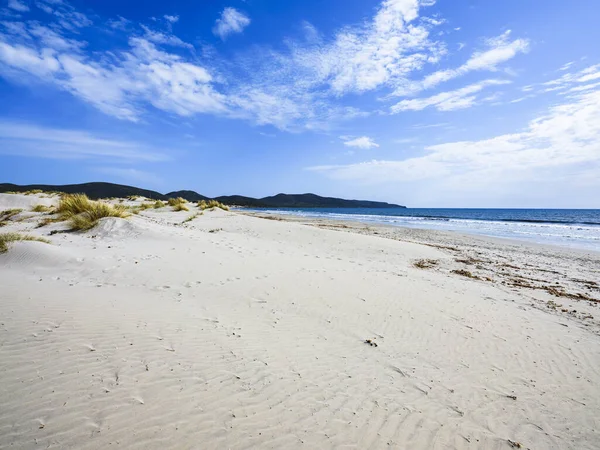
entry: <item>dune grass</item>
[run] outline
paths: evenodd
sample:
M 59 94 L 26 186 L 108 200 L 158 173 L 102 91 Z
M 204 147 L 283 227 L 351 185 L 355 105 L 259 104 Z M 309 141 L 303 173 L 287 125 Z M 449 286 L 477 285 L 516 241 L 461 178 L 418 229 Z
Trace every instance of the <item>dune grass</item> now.
M 168 201 L 168 205 L 173 207 L 173 211 L 189 211 L 189 209 L 187 205 L 187 200 L 184 199 L 180 197 L 176 198 L 170 198 Z
M 182 223 L 186 223 L 191 221 L 199 216 L 203 214 L 202 210 L 197 212 L 191 215 L 184 220 L 183 219 Z
M 189 207 L 185 204 L 178 204 L 174 206 L 173 207 L 173 211 L 189 211 Z
M 48 240 L 43 238 L 30 235 L 25 235 L 17 233 L 0 233 L 0 253 L 5 253 L 8 249 L 8 244 L 13 242 L 22 241 L 37 241 L 47 243 L 49 244 L 51 242 Z
M 47 217 L 49 216 L 45 217 L 37 224 L 36 228 L 40 228 L 45 226 L 51 223 L 54 223 L 63 221 L 63 219 L 59 217 Z
M 154 208 L 154 204 L 150 203 L 142 203 L 142 204 L 134 206 L 129 206 L 127 209 L 132 213 L 137 215 L 138 214 L 142 211 L 149 209 Z
M 44 192 L 40 189 L 33 189 L 35 190 L 31 190 L 23 192 L 24 195 L 29 195 L 40 194 Z
M 30 210 L 33 212 L 43 213 L 52 211 L 53 209 L 54 208 L 45 205 L 39 204 L 37 205 L 36 205 Z
M 18 214 L 24 210 L 16 208 L 14 209 L 10 209 L 2 211 L 0 211 L 0 227 L 7 225 L 8 225 L 9 221 L 10 218 Z
M 159 200 L 158 200 L 153 204 L 153 208 L 155 209 L 159 209 L 165 206 L 165 203 L 163 201 Z
M 229 211 L 229 207 L 220 202 L 219 202 L 215 200 L 210 200 L 207 202 L 206 200 L 202 200 L 198 202 L 197 206 L 202 210 L 210 209 L 219 208 L 226 211 Z
M 175 206 L 179 204 L 184 204 L 188 201 L 181 197 L 176 197 L 178 198 L 169 198 L 168 201 L 168 205 L 171 206 Z
M 19 208 L 13 208 L 15 209 L 10 209 L 1 211 L 0 214 L 0 219 L 5 220 L 9 219 L 13 216 L 18 214 L 24 210 Z
M 62 197 L 56 211 L 63 220 L 70 220 L 71 230 L 88 230 L 94 227 L 98 223 L 99 219 L 106 217 L 115 217 L 124 218 L 129 215 L 125 207 L 118 205 L 113 205 L 103 202 L 90 200 L 85 194 L 67 194 Z

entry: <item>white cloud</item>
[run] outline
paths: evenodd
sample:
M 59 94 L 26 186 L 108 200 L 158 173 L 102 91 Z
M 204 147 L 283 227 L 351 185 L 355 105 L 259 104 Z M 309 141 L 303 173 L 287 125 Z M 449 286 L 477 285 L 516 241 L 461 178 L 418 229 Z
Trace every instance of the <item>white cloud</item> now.
M 116 19 L 111 19 L 107 21 L 107 25 L 111 28 L 117 30 L 126 31 L 132 22 L 118 15 Z
M 152 148 L 132 141 L 116 140 L 97 137 L 87 131 L 52 128 L 23 123 L 0 120 L 0 153 L 22 156 L 31 156 L 60 159 L 69 158 L 97 158 L 126 161 L 145 161 L 149 162 L 162 161 L 169 159 L 167 155 Z
M 573 61 L 572 61 L 565 64 L 559 68 L 559 71 L 565 71 L 569 69 L 574 63 Z
M 380 146 L 372 138 L 365 136 L 354 138 L 350 138 L 346 136 L 339 137 L 343 140 L 345 140 L 344 145 L 350 147 L 355 147 L 363 149 L 377 148 Z
M 434 107 L 440 111 L 449 111 L 467 108 L 477 103 L 477 96 L 475 94 L 483 90 L 485 87 L 501 85 L 510 83 L 509 81 L 499 80 L 486 80 L 481 82 L 472 84 L 456 90 L 440 93 L 431 97 L 403 100 L 392 106 L 391 113 L 398 113 L 404 111 L 419 111 L 429 107 Z
M 0 32 L 0 75 L 19 83 L 43 82 L 67 91 L 105 113 L 124 120 L 139 121 L 155 109 L 181 116 L 209 114 L 248 120 L 261 125 L 272 125 L 283 130 L 328 129 L 337 122 L 384 112 L 361 110 L 344 102 L 342 97 L 347 94 L 407 86 L 411 74 L 429 64 L 438 63 L 445 50 L 445 44 L 430 39 L 430 31 L 441 19 L 430 20 L 420 15 L 423 8 L 434 2 L 421 0 L 384 0 L 376 10 L 373 18 L 358 25 L 344 27 L 328 39 L 307 23 L 302 26 L 302 39 L 284 41 L 284 50 L 276 51 L 263 47 L 255 47 L 229 61 L 219 58 L 214 51 L 205 53 L 199 58 L 193 46 L 173 34 L 170 28 L 176 15 L 154 20 L 154 25 L 135 24 L 121 17 L 104 23 L 104 29 L 112 34 L 121 33 L 130 46 L 102 50 L 89 46 L 79 32 L 93 21 L 62 0 L 37 0 L 35 5 L 50 15 L 50 23 L 42 25 L 35 21 L 3 22 L 5 33 Z M 220 34 L 243 30 L 250 20 L 232 8 L 226 8 L 216 29 Z M 439 102 L 438 109 L 454 109 L 473 101 L 468 99 Z M 516 45 L 504 35 L 489 44 L 498 47 Z
M 46 49 L 39 51 L 24 46 L 18 45 L 12 46 L 0 41 L 0 61 L 7 65 L 10 69 L 20 69 L 35 76 L 42 77 L 48 77 L 60 70 L 60 65 L 53 51 Z
M 235 33 L 241 33 L 251 22 L 250 18 L 234 8 L 230 7 L 226 7 L 223 11 L 220 18 L 217 20 L 213 29 L 213 33 L 224 40 L 229 35 Z
M 328 85 L 337 96 L 350 92 L 365 92 L 384 86 L 392 87 L 406 82 L 406 77 L 412 72 L 421 69 L 425 64 L 438 62 L 445 51 L 443 44 L 429 40 L 429 28 L 436 25 L 424 20 L 420 23 L 415 23 L 419 17 L 419 8 L 432 2 L 420 2 L 416 0 L 388 0 L 383 2 L 372 20 L 358 27 L 347 27 L 338 32 L 331 43 L 321 42 L 306 47 L 291 42 L 293 66 L 299 67 L 311 83 Z
M 16 11 L 22 12 L 26 12 L 30 10 L 29 6 L 27 6 L 27 4 L 20 0 L 9 0 L 8 3 L 8 7 Z
M 465 63 L 457 68 L 437 71 L 432 73 L 419 82 L 411 82 L 398 88 L 393 95 L 401 96 L 418 93 L 420 91 L 432 88 L 442 83 L 474 71 L 496 71 L 499 65 L 510 60 L 520 53 L 524 53 L 528 51 L 529 47 L 529 42 L 524 39 L 509 40 L 510 30 L 501 35 L 486 41 L 486 50 L 475 52 L 471 56 Z
M 35 5 L 40 9 L 48 14 L 55 16 L 57 20 L 56 25 L 66 30 L 74 32 L 78 32 L 80 28 L 89 27 L 93 22 L 86 15 L 77 11 L 70 5 L 66 2 L 61 0 L 36 0 Z
M 158 31 L 152 29 L 142 24 L 141 27 L 144 31 L 144 38 L 154 43 L 158 44 L 187 48 L 191 50 L 194 49 L 193 45 L 183 41 L 179 38 L 169 33 L 165 33 Z
M 166 20 L 171 23 L 175 23 L 179 21 L 179 16 L 177 15 L 164 15 L 165 20 Z
M 528 86 L 521 90 L 534 91 L 541 93 L 555 92 L 562 95 L 593 89 L 595 88 L 595 83 L 590 83 L 600 79 L 600 64 L 596 64 L 575 72 L 569 72 L 565 73 L 558 78 L 535 85 Z M 563 72 L 570 67 L 570 62 L 558 70 Z
M 550 108 L 547 113 L 531 121 L 525 130 L 478 141 L 461 141 L 429 146 L 424 149 L 427 154 L 396 161 L 370 161 L 358 164 L 331 166 L 317 166 L 309 169 L 339 180 L 358 181 L 371 184 L 391 182 L 400 183 L 427 179 L 437 187 L 439 193 L 445 192 L 444 187 L 450 186 L 457 191 L 474 193 L 482 188 L 494 192 L 504 189 L 509 190 L 526 185 L 532 191 L 545 189 L 548 181 L 554 184 L 559 174 L 571 173 L 569 188 L 578 183 L 577 173 L 585 171 L 588 182 L 592 172 L 597 179 L 593 185 L 600 189 L 600 89 L 571 98 L 569 102 Z M 589 202 L 597 201 L 597 196 L 590 191 Z M 541 180 L 546 184 L 536 184 Z
M 421 124 L 416 124 L 411 127 L 414 129 L 421 129 L 442 128 L 449 128 L 451 127 L 450 123 L 445 122 L 443 123 Z

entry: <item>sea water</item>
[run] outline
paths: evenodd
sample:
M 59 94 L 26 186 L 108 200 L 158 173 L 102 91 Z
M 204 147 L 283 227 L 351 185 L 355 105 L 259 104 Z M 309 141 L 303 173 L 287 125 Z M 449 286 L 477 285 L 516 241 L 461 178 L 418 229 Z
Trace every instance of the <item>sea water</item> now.
M 427 229 L 454 231 L 470 234 L 476 234 L 591 250 L 600 251 L 600 210 L 550 209 L 449 209 L 427 208 L 270 208 L 253 210 L 315 218 L 358 221 L 368 223 Z

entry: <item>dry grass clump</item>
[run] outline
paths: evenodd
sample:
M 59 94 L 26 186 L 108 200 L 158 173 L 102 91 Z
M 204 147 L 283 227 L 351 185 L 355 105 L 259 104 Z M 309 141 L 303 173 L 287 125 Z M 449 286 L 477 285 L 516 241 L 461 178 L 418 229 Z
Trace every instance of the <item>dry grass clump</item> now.
M 150 203 L 141 203 L 143 204 L 128 207 L 129 211 L 136 215 L 145 210 L 148 209 L 154 208 L 154 204 Z
M 168 205 L 173 207 L 174 212 L 175 211 L 189 211 L 189 209 L 187 205 L 187 200 L 184 199 L 180 197 L 176 198 L 170 198 L 168 201 Z
M 159 200 L 158 200 L 153 204 L 153 208 L 155 209 L 159 209 L 165 206 L 165 203 L 163 201 Z
M 197 212 L 187 217 L 184 221 L 183 219 L 182 223 L 186 223 L 191 221 L 204 213 L 200 212 Z
M 43 213 L 52 211 L 53 209 L 54 208 L 45 205 L 39 204 L 37 205 L 36 205 L 30 210 L 33 212 Z
M 184 204 L 188 201 L 181 197 L 176 197 L 178 198 L 169 198 L 168 201 L 168 205 L 171 206 L 175 206 L 179 204 Z
M 182 203 L 179 203 L 173 206 L 173 211 L 189 211 L 189 209 L 187 205 Z
M 18 214 L 24 210 L 19 208 L 13 208 L 15 209 L 11 209 L 5 210 L 0 212 L 0 219 L 3 220 L 7 220 L 11 218 L 13 216 Z
M 35 189 L 33 190 L 26 191 L 22 194 L 26 195 L 30 195 L 39 194 L 43 193 L 43 191 L 39 189 Z
M 106 217 L 117 217 L 124 218 L 128 216 L 127 209 L 119 205 L 114 206 L 103 202 L 90 200 L 85 194 L 67 194 L 62 197 L 56 211 L 63 220 L 70 220 L 72 230 L 87 230 L 94 227 L 98 223 L 99 219 Z
M 451 272 L 459 275 L 473 279 L 481 279 L 481 278 L 471 273 L 470 271 L 462 269 L 455 269 L 457 270 L 452 270 Z
M 437 265 L 438 261 L 437 260 L 429 259 L 421 259 L 414 262 L 413 265 L 418 268 L 422 269 L 426 269 L 431 268 Z
M 0 253 L 5 253 L 8 249 L 8 244 L 13 242 L 22 241 L 37 241 L 47 243 L 49 244 L 51 242 L 48 240 L 43 238 L 30 235 L 24 235 L 17 233 L 0 233 Z
M 62 221 L 63 219 L 59 217 L 45 217 L 37 224 L 36 228 L 40 228 L 45 226 L 51 223 L 54 223 Z
M 8 224 L 10 218 L 18 214 L 24 210 L 21 209 L 9 209 L 0 212 L 0 227 L 4 226 Z
M 229 207 L 215 200 L 209 200 L 208 202 L 205 200 L 200 200 L 197 205 L 201 210 L 219 208 L 226 211 L 229 211 Z

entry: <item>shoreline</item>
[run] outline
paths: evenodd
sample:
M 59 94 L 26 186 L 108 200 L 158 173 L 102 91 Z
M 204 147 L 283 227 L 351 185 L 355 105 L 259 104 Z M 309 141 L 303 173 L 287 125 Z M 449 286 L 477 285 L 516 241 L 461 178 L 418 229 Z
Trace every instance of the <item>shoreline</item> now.
M 497 240 L 499 244 L 503 243 L 509 245 L 522 245 L 536 247 L 543 247 L 560 251 L 565 251 L 585 254 L 590 253 L 600 256 L 600 249 L 590 248 L 586 248 L 582 246 L 577 246 L 563 245 L 555 243 L 545 243 L 523 238 L 523 239 L 509 237 L 489 235 L 481 233 L 453 230 L 445 230 L 414 226 L 396 225 L 357 220 L 328 218 L 322 217 L 311 217 L 288 213 L 284 214 L 280 214 L 275 210 L 268 210 L 262 211 L 254 209 L 239 208 L 235 206 L 232 210 L 240 213 L 258 217 L 262 215 L 273 216 L 285 221 L 302 222 L 330 222 L 341 225 L 348 224 L 367 226 L 373 228 L 381 228 L 413 230 L 442 234 L 447 233 L 451 235 L 458 235 L 466 238 L 488 240 L 492 242 Z

